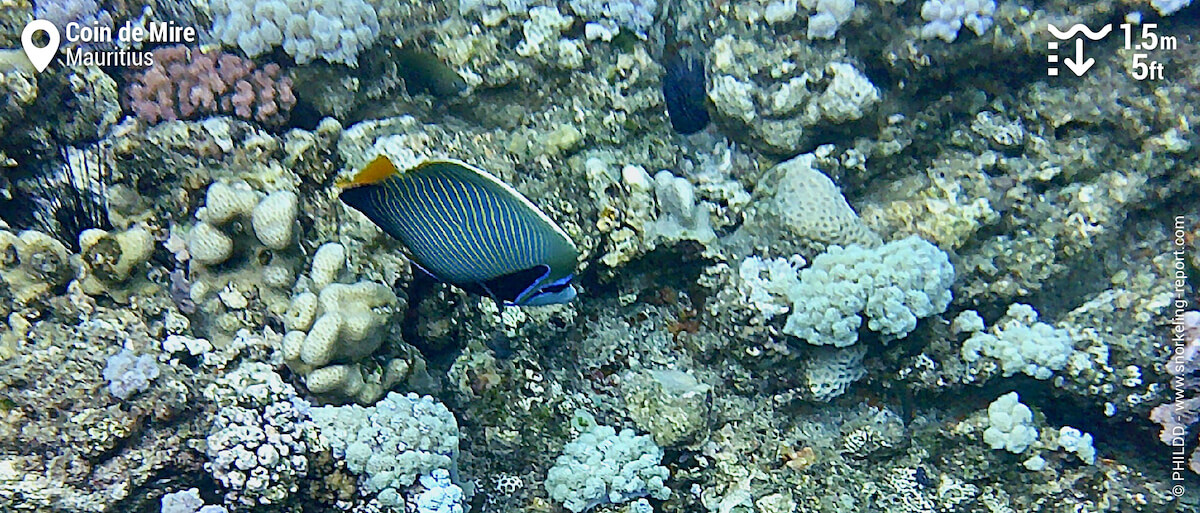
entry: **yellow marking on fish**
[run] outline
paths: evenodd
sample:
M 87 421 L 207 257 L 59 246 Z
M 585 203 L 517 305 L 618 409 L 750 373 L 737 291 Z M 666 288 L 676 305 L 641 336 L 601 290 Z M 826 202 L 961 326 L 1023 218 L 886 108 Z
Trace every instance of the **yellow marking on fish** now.
M 366 185 L 380 182 L 398 173 L 397 169 L 387 156 L 383 155 L 379 156 L 357 173 L 350 182 L 345 185 L 350 186 Z

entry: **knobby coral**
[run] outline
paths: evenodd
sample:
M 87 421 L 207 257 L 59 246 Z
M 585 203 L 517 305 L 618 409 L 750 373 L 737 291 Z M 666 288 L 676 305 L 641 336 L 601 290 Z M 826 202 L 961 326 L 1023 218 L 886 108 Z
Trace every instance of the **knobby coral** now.
M 255 63 L 232 54 L 215 51 L 205 52 L 178 45 L 158 49 L 153 52 L 153 65 L 137 77 L 128 90 L 130 107 L 139 118 L 150 123 L 202 117 L 214 114 L 232 114 L 244 119 L 275 125 L 285 122 L 291 109 L 296 103 L 290 78 L 283 75 L 278 64 L 270 63 L 256 70 Z

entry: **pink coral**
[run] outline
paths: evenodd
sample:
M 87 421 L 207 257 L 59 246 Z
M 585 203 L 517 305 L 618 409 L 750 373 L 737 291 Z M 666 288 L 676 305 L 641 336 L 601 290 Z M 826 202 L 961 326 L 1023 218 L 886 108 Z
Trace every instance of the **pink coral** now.
M 1200 398 L 1188 398 L 1173 402 L 1164 403 L 1152 409 L 1150 413 L 1150 419 L 1162 427 L 1159 437 L 1163 444 L 1171 445 L 1177 439 L 1181 438 L 1186 433 L 1189 426 L 1197 421 L 1200 416 L 1197 411 L 1200 407 Z
M 200 117 L 217 114 L 232 114 L 248 120 L 256 120 L 265 124 L 279 125 L 285 122 L 291 109 L 296 103 L 291 79 L 283 75 L 279 66 L 273 63 L 256 70 L 254 62 L 223 52 L 203 52 L 179 45 L 157 49 L 153 52 L 154 64 L 135 78 L 128 90 L 131 110 L 141 119 L 150 123 Z

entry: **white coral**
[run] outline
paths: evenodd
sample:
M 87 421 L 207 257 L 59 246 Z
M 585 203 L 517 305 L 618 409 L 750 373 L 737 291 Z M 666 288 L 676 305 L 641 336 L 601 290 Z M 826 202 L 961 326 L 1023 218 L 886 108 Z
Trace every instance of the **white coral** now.
M 402 376 L 386 375 L 372 381 L 365 378 L 358 362 L 373 353 L 383 343 L 384 327 L 400 301 L 387 285 L 368 281 L 360 281 L 353 284 L 333 283 L 345 265 L 345 248 L 339 243 L 328 243 L 321 246 L 314 257 L 310 279 L 317 292 L 301 292 L 295 295 L 284 317 L 289 332 L 284 337 L 282 351 L 285 362 L 295 371 L 305 377 L 305 382 L 312 393 L 331 394 L 367 402 L 377 399 L 388 385 L 388 381 Z
M 799 284 L 788 293 L 793 309 L 782 332 L 818 345 L 850 346 L 857 341 L 859 328 L 866 316 L 868 328 L 891 338 L 903 338 L 916 327 L 917 319 L 944 312 L 951 299 L 950 287 L 954 279 L 954 271 L 946 254 L 931 244 L 914 236 L 871 249 L 853 246 L 844 248 L 834 246 L 814 259 L 812 266 L 801 271 Z
M 1032 411 L 1025 405 L 1019 402 L 1019 395 L 1015 392 L 1011 392 L 1000 397 L 989 405 L 987 412 L 989 424 L 984 433 L 984 440 L 992 449 L 999 450 L 1003 449 L 1016 454 L 1022 453 L 1034 442 L 1038 439 L 1038 431 L 1033 425 Z
M 921 32 L 922 37 L 927 39 L 940 38 L 948 43 L 956 39 L 959 31 L 964 24 L 977 35 L 981 35 L 994 24 L 992 17 L 996 7 L 995 2 L 991 0 L 928 0 L 923 4 L 921 12 L 922 17 L 927 23 L 922 27 Z
M 821 116 L 827 120 L 839 123 L 861 119 L 869 109 L 878 103 L 880 99 L 878 90 L 863 73 L 849 63 L 833 62 L 826 67 L 827 74 L 832 76 L 831 83 L 827 88 L 810 107 L 819 109 Z
M 1005 319 L 989 331 L 975 333 L 963 343 L 961 350 L 963 358 L 968 362 L 975 362 L 986 356 L 998 361 L 1005 377 L 1021 372 L 1037 379 L 1049 379 L 1055 371 L 1064 369 L 1074 351 L 1071 339 L 1066 330 L 1038 321 L 1038 313 L 1028 305 L 1016 303 L 1009 306 Z
M 848 21 L 855 7 L 855 0 L 799 0 L 805 8 L 816 11 L 809 17 L 807 35 L 808 39 L 832 39 L 841 25 Z
M 381 32 L 375 8 L 363 0 L 271 0 L 256 2 L 246 2 L 238 0 L 212 0 L 210 5 L 213 19 L 212 34 L 226 46 L 237 46 L 250 57 L 257 57 L 280 45 L 299 64 L 305 64 L 320 57 L 329 62 L 357 66 L 358 54 L 373 44 Z
M 284 249 L 291 242 L 293 226 L 297 217 L 298 199 L 296 194 L 290 191 L 276 191 L 265 198 L 254 208 L 251 214 L 251 220 L 253 228 L 257 237 L 264 246 L 273 249 Z

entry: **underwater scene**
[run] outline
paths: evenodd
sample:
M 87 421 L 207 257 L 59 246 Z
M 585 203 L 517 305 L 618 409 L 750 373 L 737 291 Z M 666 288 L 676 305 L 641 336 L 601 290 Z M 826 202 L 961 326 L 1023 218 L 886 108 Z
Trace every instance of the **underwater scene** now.
M 1200 512 L 1200 32 L 1198 0 L 0 0 L 0 513 L 849 513 Z

